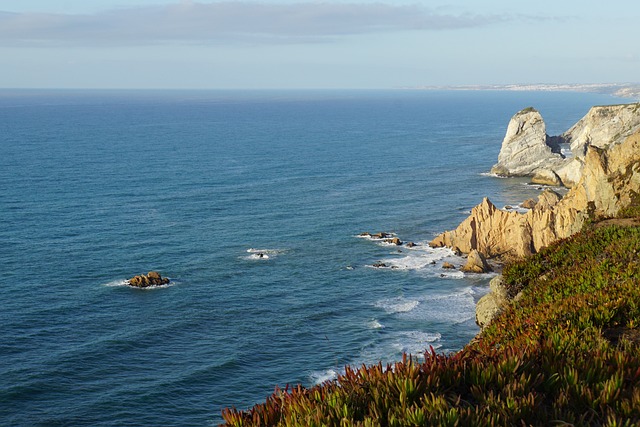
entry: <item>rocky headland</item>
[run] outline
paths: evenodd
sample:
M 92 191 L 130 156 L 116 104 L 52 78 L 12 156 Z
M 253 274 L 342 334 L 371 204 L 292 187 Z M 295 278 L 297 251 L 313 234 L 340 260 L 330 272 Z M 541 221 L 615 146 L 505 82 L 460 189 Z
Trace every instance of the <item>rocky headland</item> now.
M 637 281 L 640 276 L 640 139 L 638 104 L 626 106 L 596 107 L 568 132 L 576 137 L 560 144 L 571 144 L 572 158 L 550 146 L 538 113 L 529 109 L 514 117 L 513 133 L 504 140 L 513 145 L 508 156 L 503 155 L 498 163 L 531 177 L 543 169 L 555 172 L 576 159 L 581 162 L 571 186 L 564 198 L 548 188 L 535 200 L 527 201 L 527 213 L 500 210 L 485 198 L 459 227 L 438 236 L 430 245 L 447 246 L 469 254 L 467 270 L 479 272 L 486 267 L 485 257 L 514 257 L 490 283 L 490 292 L 477 302 L 476 321 L 483 331 L 458 353 L 446 355 L 427 350 L 422 360 L 405 355 L 400 363 L 347 368 L 336 380 L 308 388 L 277 389 L 266 401 L 248 410 L 225 409 L 222 415 L 227 425 L 549 425 L 640 425 L 640 288 Z M 361 234 L 380 241 L 394 237 L 388 233 Z M 604 123 L 607 115 L 612 123 Z
M 571 235 L 580 230 L 586 220 L 616 216 L 617 212 L 631 204 L 640 192 L 640 104 L 593 107 L 586 116 L 558 138 L 546 135 L 544 121 L 536 110 L 529 108 L 518 113 L 511 119 L 493 172 L 505 176 L 528 176 L 538 183 L 540 176 L 550 177 L 544 182 L 569 187 L 568 193 L 563 197 L 549 189 L 542 192 L 530 210 L 525 213 L 498 209 L 487 197 L 471 211 L 471 215 L 454 230 L 444 232 L 431 241 L 431 247 L 447 246 L 468 254 L 475 249 L 488 258 L 530 255 L 553 242 Z M 572 155 L 562 155 L 559 147 L 569 143 Z
M 581 230 L 585 222 L 614 217 L 622 210 L 638 202 L 640 191 L 640 103 L 593 107 L 585 116 L 561 136 L 551 137 L 546 134 L 545 124 L 539 112 L 532 108 L 520 111 L 510 120 L 496 165 L 492 168 L 492 172 L 504 176 L 527 176 L 537 183 L 569 187 L 568 193 L 562 196 L 550 189 L 543 190 L 535 203 L 528 201 L 530 209 L 525 213 L 498 209 L 487 197 L 471 211 L 471 215 L 454 230 L 443 232 L 429 243 L 434 247 L 447 246 L 466 254 L 476 251 L 488 258 L 514 259 L 529 256 L 557 241 L 568 237 Z M 487 308 L 487 300 L 504 302 L 504 298 L 496 298 L 493 292 L 478 303 L 478 309 L 497 311 L 493 308 Z M 483 320 L 477 323 L 488 324 L 487 316 L 480 316 Z

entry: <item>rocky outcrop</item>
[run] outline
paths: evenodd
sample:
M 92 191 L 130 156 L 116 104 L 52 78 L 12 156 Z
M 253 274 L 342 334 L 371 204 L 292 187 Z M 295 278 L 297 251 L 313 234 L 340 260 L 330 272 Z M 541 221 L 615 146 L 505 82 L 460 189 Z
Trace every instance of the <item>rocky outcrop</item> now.
M 490 281 L 490 291 L 477 302 L 476 307 L 476 324 L 482 328 L 486 327 L 495 317 L 503 311 L 505 307 L 509 304 L 509 300 L 507 290 L 503 283 L 502 276 L 498 275 Z
M 574 232 L 580 229 L 583 221 L 578 221 L 577 209 L 566 212 L 556 213 L 551 203 L 559 198 L 548 196 L 544 193 L 554 193 L 550 190 L 546 190 L 539 197 L 538 203 L 531 210 L 524 214 L 513 211 L 503 211 L 499 209 L 487 198 L 483 199 L 482 203 L 472 209 L 471 215 L 454 230 L 442 233 L 429 243 L 433 247 L 456 247 L 466 254 L 476 250 L 488 257 L 521 257 L 530 255 L 560 238 L 567 237 Z
M 471 215 L 454 230 L 443 233 L 435 238 L 429 245 L 436 247 L 440 246 L 457 247 L 463 252 L 468 253 L 475 249 L 489 257 L 502 256 L 526 256 L 536 252 L 557 240 L 568 237 L 581 229 L 587 218 L 604 218 L 614 216 L 622 209 L 640 200 L 640 131 L 626 138 L 623 143 L 610 146 L 607 150 L 589 146 L 585 158 L 582 176 L 579 182 L 562 198 L 551 190 L 546 190 L 541 193 L 535 206 L 526 213 L 502 211 L 485 198 L 482 203 L 472 209 Z
M 546 134 L 546 128 L 540 114 L 531 108 L 520 111 L 510 121 L 498 158 L 498 163 L 492 168 L 492 172 L 504 176 L 531 176 L 534 183 L 555 186 L 561 185 L 571 188 L 579 182 L 582 176 L 588 146 L 603 149 L 622 143 L 628 136 L 640 131 L 640 103 L 594 107 L 570 129 L 560 136 L 550 137 Z M 569 145 L 570 151 L 566 157 L 560 153 L 563 144 Z
M 589 146 L 605 149 L 611 145 L 621 143 L 629 136 L 640 130 L 640 103 L 592 107 L 587 114 L 565 133 L 561 135 L 562 140 L 570 144 L 571 150 L 576 157 L 584 156 Z
M 150 271 L 147 275 L 137 275 L 127 281 L 127 284 L 133 287 L 144 288 L 159 286 L 165 285 L 170 283 L 170 279 L 162 277 L 158 272 L 154 271 Z
M 504 176 L 527 176 L 535 174 L 550 177 L 550 173 L 541 171 L 550 171 L 562 164 L 563 158 L 561 154 L 552 150 L 551 140 L 546 133 L 546 126 L 539 112 L 532 108 L 527 108 L 515 114 L 510 121 L 500 151 L 497 164 L 493 166 L 492 173 Z

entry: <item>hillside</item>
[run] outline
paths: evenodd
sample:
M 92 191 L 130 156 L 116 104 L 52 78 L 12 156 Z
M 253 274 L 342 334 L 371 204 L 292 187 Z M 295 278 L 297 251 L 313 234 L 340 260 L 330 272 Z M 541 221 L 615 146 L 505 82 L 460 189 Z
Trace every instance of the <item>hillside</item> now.
M 511 119 L 498 162 L 509 174 L 539 175 L 540 170 L 550 171 L 549 176 L 574 178 L 565 197 L 546 189 L 524 214 L 498 209 L 487 199 L 473 209 L 470 216 L 454 230 L 443 233 L 431 242 L 431 246 L 447 246 L 468 254 L 473 251 L 510 261 L 504 267 L 499 289 L 492 284 L 492 290 L 482 301 L 493 296 L 497 304 L 490 317 L 483 316 L 482 332 L 460 352 L 446 356 L 432 351 L 418 357 L 409 355 L 395 365 L 349 368 L 335 381 L 311 388 L 278 389 L 264 402 L 244 412 L 229 408 L 222 413 L 227 425 L 339 426 L 473 425 L 591 425 L 628 426 L 640 424 L 640 262 L 640 130 L 640 110 L 637 105 L 596 107 L 563 137 L 564 144 L 577 144 L 573 158 L 567 158 L 554 152 L 538 111 L 526 108 Z
M 524 260 L 507 265 L 503 275 L 511 296 L 519 295 L 476 339 L 457 354 L 441 355 L 431 352 L 420 358 L 409 356 L 392 366 L 349 368 L 337 380 L 309 389 L 276 390 L 264 403 L 246 411 L 227 410 L 222 414 L 228 426 L 262 425 L 305 426 L 335 425 L 382 426 L 427 425 L 606 425 L 610 426 L 637 425 L 640 421 L 640 286 L 640 228 L 637 221 L 620 221 L 624 225 L 608 222 L 587 225 L 584 230 L 568 239 L 561 241 Z

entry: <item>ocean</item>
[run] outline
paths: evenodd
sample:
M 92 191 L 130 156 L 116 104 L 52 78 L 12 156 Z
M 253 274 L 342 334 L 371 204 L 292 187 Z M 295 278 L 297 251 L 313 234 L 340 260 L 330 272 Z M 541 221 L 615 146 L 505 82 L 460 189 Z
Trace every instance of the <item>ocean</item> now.
M 479 331 L 474 321 L 474 304 L 486 291 L 491 276 L 442 269 L 442 262 L 463 263 L 450 251 L 426 246 L 437 233 L 454 228 L 485 195 L 500 207 L 517 204 L 541 191 L 523 179 L 500 179 L 486 174 L 495 162 L 510 117 L 524 107 L 535 106 L 544 116 L 549 134 L 559 134 L 583 116 L 592 105 L 624 102 L 610 96 L 583 93 L 426 91 L 92 91 L 1 90 L 0 99 L 0 426 L 207 426 L 219 424 L 222 407 L 247 408 L 265 399 L 277 385 L 312 385 L 334 378 L 345 366 L 397 361 L 404 352 L 419 356 L 430 347 L 447 354 L 459 350 Z M 168 286 L 144 290 L 127 287 L 124 280 L 153 269 L 172 280 Z M 360 232 L 387 232 L 417 245 L 411 248 L 359 236 Z

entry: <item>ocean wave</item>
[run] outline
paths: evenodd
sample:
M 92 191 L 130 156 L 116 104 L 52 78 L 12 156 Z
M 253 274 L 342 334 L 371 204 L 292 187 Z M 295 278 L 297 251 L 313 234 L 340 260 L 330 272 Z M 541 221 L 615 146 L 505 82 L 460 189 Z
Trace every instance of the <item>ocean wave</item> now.
M 495 178 L 504 179 L 508 178 L 507 176 L 497 175 L 499 174 L 488 172 L 481 172 L 480 175 L 483 176 Z
M 396 297 L 398 298 L 387 299 L 379 301 L 375 305 L 376 307 L 381 308 L 388 314 L 403 313 L 409 312 L 415 309 L 420 303 L 418 300 L 408 300 L 402 297 Z
M 508 212 L 517 212 L 522 214 L 526 213 L 531 209 L 528 209 L 518 205 L 507 205 L 503 207 L 503 211 L 504 210 Z
M 134 289 L 147 290 L 162 289 L 167 288 L 172 286 L 177 283 L 173 280 L 169 283 L 161 285 L 142 287 L 130 286 L 128 279 L 118 279 L 102 284 L 102 286 L 111 287 L 121 287 L 125 286 Z
M 441 272 L 436 273 L 441 277 L 443 278 L 458 279 L 464 279 L 466 276 L 464 272 L 457 270 L 451 271 L 453 270 L 445 270 Z
M 264 249 L 250 248 L 245 251 L 250 254 L 241 258 L 248 260 L 254 260 L 265 261 L 276 257 L 285 252 L 285 250 L 281 249 Z
M 385 235 L 382 237 L 377 237 L 371 234 L 365 233 L 359 234 L 354 236 L 354 237 L 377 242 L 384 241 L 384 240 L 392 238 L 397 237 L 397 234 L 392 232 L 380 232 Z
M 328 369 L 326 370 L 313 372 L 309 375 L 311 382 L 315 385 L 319 385 L 325 383 L 325 382 L 334 380 L 338 377 L 339 373 L 334 369 Z
M 106 283 L 102 284 L 102 286 L 113 287 L 123 286 L 127 286 L 128 285 L 128 281 L 125 279 L 117 279 Z
M 369 328 L 372 329 L 383 329 L 386 327 L 376 319 L 372 319 L 368 324 Z
M 477 291 L 471 286 L 460 291 L 435 295 L 428 294 L 416 299 L 421 303 L 414 308 L 416 309 L 403 313 L 399 313 L 399 316 L 414 320 L 438 322 L 446 322 L 456 324 L 462 323 L 475 318 L 475 311 Z
M 398 334 L 393 345 L 396 350 L 400 353 L 405 353 L 415 355 L 421 355 L 431 347 L 435 349 L 442 347 L 442 345 L 435 343 L 442 338 L 441 333 L 431 333 L 420 331 L 406 331 Z
M 442 270 L 442 264 L 446 261 L 455 264 L 462 264 L 462 258 L 455 255 L 451 249 L 447 248 L 433 248 L 424 243 L 411 248 L 403 248 L 401 252 L 397 252 L 386 258 L 381 259 L 376 263 L 370 266 L 384 269 L 401 270 L 427 271 L 430 276 L 435 277 L 447 277 L 458 278 L 465 277 L 462 272 L 456 271 Z

